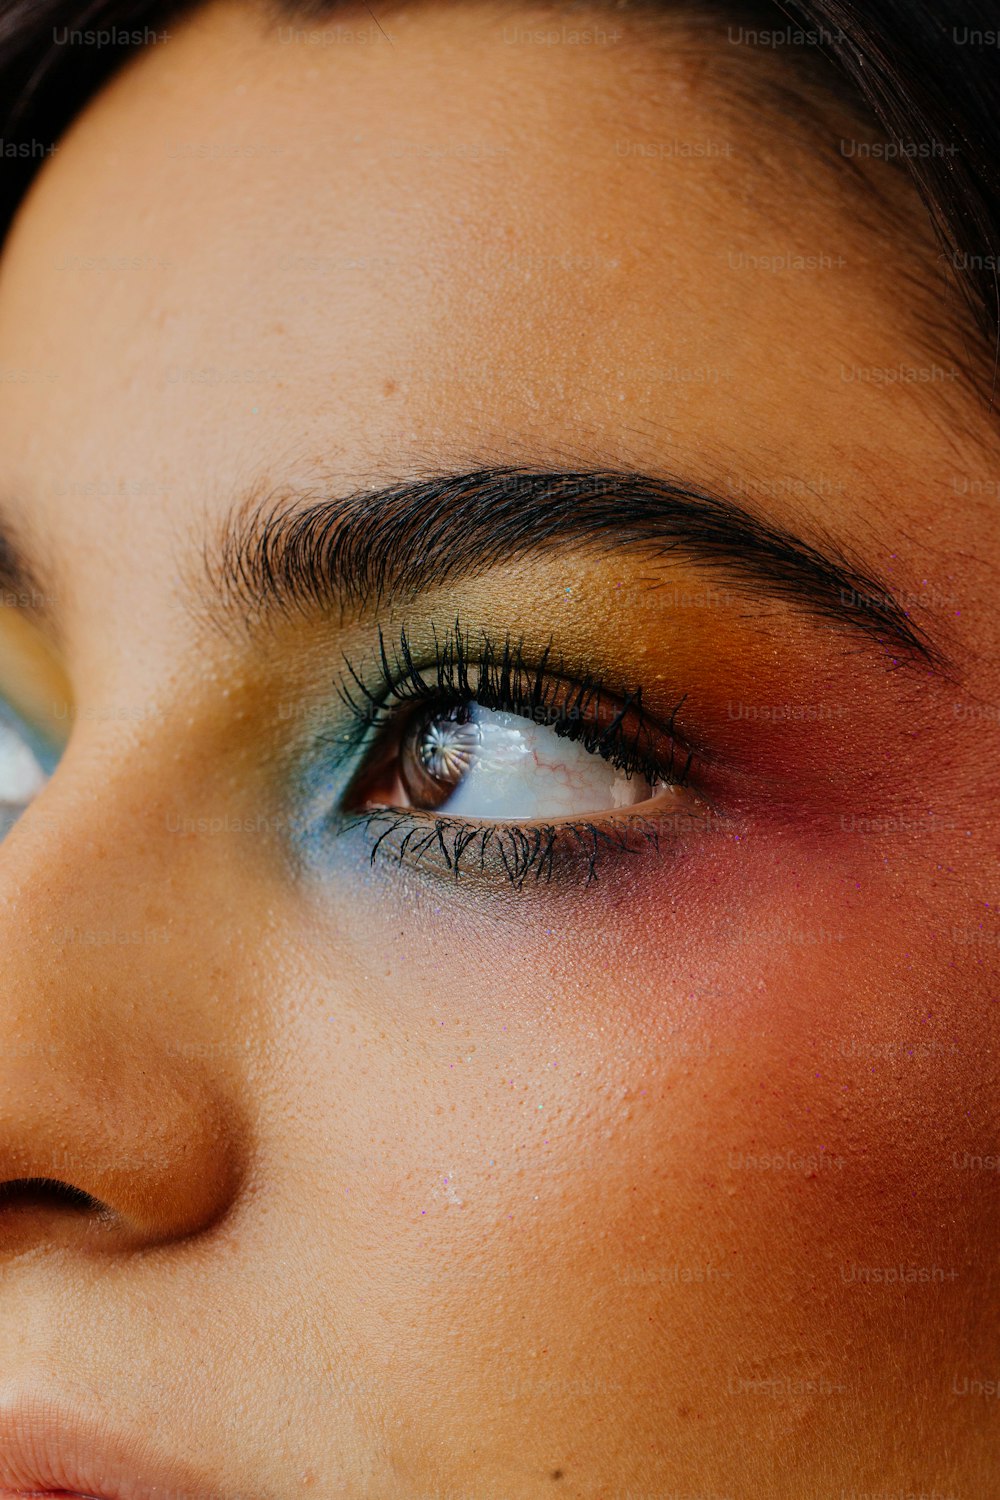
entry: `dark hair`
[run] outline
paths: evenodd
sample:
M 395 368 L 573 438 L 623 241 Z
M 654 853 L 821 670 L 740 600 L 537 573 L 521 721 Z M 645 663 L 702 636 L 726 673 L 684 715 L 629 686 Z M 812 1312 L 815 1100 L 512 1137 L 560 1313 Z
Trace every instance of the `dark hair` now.
M 761 26 L 807 31 L 810 50 L 824 52 L 858 101 L 874 114 L 912 176 L 940 240 L 947 265 L 979 329 L 996 349 L 1000 342 L 1000 0 L 865 0 L 760 0 L 749 7 Z M 198 0 L 8 0 L 0 0 L 0 130 L 5 151 L 0 201 L 0 236 L 5 235 L 18 205 L 49 148 L 122 59 L 162 32 Z M 286 9 L 316 15 L 336 9 L 337 0 L 288 1 Z M 706 8 L 699 0 L 662 0 L 664 7 L 696 11 Z M 73 32 L 92 34 L 90 44 L 65 45 Z M 749 8 L 737 0 L 735 10 L 745 17 Z

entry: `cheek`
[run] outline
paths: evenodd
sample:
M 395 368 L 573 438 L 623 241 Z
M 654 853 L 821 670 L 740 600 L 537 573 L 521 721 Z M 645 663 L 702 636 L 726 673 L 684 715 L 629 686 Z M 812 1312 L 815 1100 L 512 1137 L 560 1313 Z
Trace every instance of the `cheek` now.
M 364 1130 L 384 1153 L 383 1188 L 409 1224 L 468 1221 L 478 1210 L 498 1217 L 531 1205 L 530 1216 L 590 1193 L 601 1162 L 609 1160 L 605 1198 L 636 1153 L 649 1159 L 646 1186 L 669 1168 L 671 1192 L 703 1196 L 702 1208 L 743 1194 L 738 1156 L 790 1151 L 801 1163 L 786 1174 L 776 1164 L 740 1212 L 749 1216 L 798 1177 L 822 1186 L 788 1201 L 809 1239 L 827 1200 L 839 1234 L 845 1204 L 881 1222 L 887 1186 L 913 1181 L 912 1196 L 938 1206 L 956 1189 L 950 1147 L 983 1128 L 991 1013 L 979 1003 L 990 984 L 976 952 L 943 951 L 917 907 L 869 881 L 861 900 L 851 862 L 803 875 L 791 858 L 728 853 L 708 875 L 663 863 L 655 888 L 612 879 L 582 894 L 538 902 L 516 894 L 477 908 L 448 884 L 394 874 L 337 891 L 335 910 L 318 904 L 299 944 L 301 987 L 316 998 L 299 1013 L 309 1038 L 289 1042 L 289 1055 L 306 1046 L 317 1096 L 330 1091 L 347 1106 L 316 1121 L 330 1137 Z M 740 859 L 740 901 L 723 865 Z M 368 1164 L 379 1175 L 377 1149 Z
M 654 883 L 624 877 L 572 898 L 508 898 L 479 906 L 447 885 L 395 874 L 356 884 L 334 912 L 317 908 L 303 983 L 327 998 L 310 1022 L 311 1090 L 326 1151 L 348 1164 L 331 1263 L 354 1284 L 357 1323 L 415 1425 L 445 1430 L 437 1380 L 460 1386 L 464 1422 L 472 1411 L 486 1451 L 509 1449 L 511 1425 L 533 1431 L 606 1433 L 607 1412 L 627 1403 L 630 1424 L 677 1427 L 674 1408 L 696 1400 L 708 1427 L 733 1421 L 726 1372 L 756 1366 L 807 1376 L 864 1334 L 872 1309 L 850 1277 L 853 1264 L 953 1268 L 981 1245 L 989 1220 L 980 1187 L 954 1166 L 954 1154 L 985 1135 L 982 1019 L 965 1035 L 959 1010 L 977 973 L 905 936 L 920 930 L 920 914 L 875 883 L 858 899 L 855 859 L 805 875 L 794 859 L 727 849 L 704 868 L 664 862 Z M 899 1298 L 879 1309 L 885 1337 L 905 1310 Z M 373 1327 L 406 1328 L 406 1339 L 371 1342 Z M 339 932 L 333 958 L 318 939 L 326 926 Z M 740 860 L 737 901 L 731 860 Z

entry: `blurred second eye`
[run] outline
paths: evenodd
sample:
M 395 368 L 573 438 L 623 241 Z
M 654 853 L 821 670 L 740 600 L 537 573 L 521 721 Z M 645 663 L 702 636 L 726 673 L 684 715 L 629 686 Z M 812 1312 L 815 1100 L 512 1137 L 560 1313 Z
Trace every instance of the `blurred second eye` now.
M 45 784 L 47 776 L 38 758 L 25 737 L 17 728 L 13 720 L 0 712 L 0 838 L 5 834 Z

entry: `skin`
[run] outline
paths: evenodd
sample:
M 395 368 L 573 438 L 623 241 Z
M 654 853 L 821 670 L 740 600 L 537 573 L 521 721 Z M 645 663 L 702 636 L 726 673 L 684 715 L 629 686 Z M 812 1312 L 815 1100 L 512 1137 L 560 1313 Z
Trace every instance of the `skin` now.
M 547 20 L 478 8 L 405 8 L 338 46 L 291 42 L 247 7 L 212 5 L 177 26 L 89 105 L 40 175 L 5 248 L 0 284 L 0 365 L 30 375 L 1 386 L 0 493 L 46 592 L 46 620 L 2 610 L 4 692 L 30 718 L 69 739 L 55 775 L 5 840 L 0 872 L 5 978 L 0 1008 L 0 1178 L 58 1177 L 111 1207 L 109 1223 L 40 1195 L 1 1213 L 0 1385 L 155 1433 L 156 1451 L 192 1462 L 218 1496 L 440 1497 L 839 1496 L 845 1490 L 986 1495 L 996 1464 L 995 1414 L 961 1382 L 996 1378 L 995 1175 L 960 1163 L 995 1152 L 999 664 L 996 434 L 965 362 L 972 343 L 935 275 L 934 245 L 901 175 L 872 164 L 879 201 L 835 160 L 846 120 L 832 104 L 808 132 L 750 109 L 779 63 L 669 26 L 594 15 L 616 41 L 546 44 L 510 38 Z M 330 711 L 342 654 L 370 661 L 378 623 L 421 637 L 459 612 L 471 624 L 557 642 L 568 664 L 645 688 L 661 717 L 681 697 L 708 766 L 699 787 L 730 823 L 598 880 L 540 892 L 368 860 L 367 844 L 288 834 L 307 786 L 307 730 Z M 880 648 L 746 594 L 692 610 L 649 595 L 649 559 L 564 556 L 515 565 L 380 616 L 333 612 L 228 630 L 192 600 L 203 552 L 245 494 L 355 485 L 484 462 L 640 467 L 730 488 L 774 521 L 852 550 L 902 595 L 951 663 L 891 670 Z M 738 259 L 794 250 L 843 263 L 773 272 Z M 710 142 L 714 154 L 628 152 L 619 142 Z M 946 374 L 878 384 L 843 373 L 903 366 Z M 706 574 L 674 561 L 657 575 L 678 589 L 705 588 Z M 926 1271 L 915 1283 L 859 1279 L 852 1267 Z M 777 703 L 818 710 L 778 724 L 759 711 Z

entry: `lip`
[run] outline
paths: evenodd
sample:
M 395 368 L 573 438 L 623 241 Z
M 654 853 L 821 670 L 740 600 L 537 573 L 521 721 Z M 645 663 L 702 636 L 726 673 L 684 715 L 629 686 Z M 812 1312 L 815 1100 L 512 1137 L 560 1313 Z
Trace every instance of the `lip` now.
M 220 1486 L 184 1462 L 164 1455 L 139 1430 L 115 1429 L 108 1420 L 75 1412 L 60 1404 L 31 1396 L 12 1400 L 0 1399 L 0 1500 L 97 1500 L 228 1500 Z M 239 1500 L 252 1500 L 244 1490 Z

